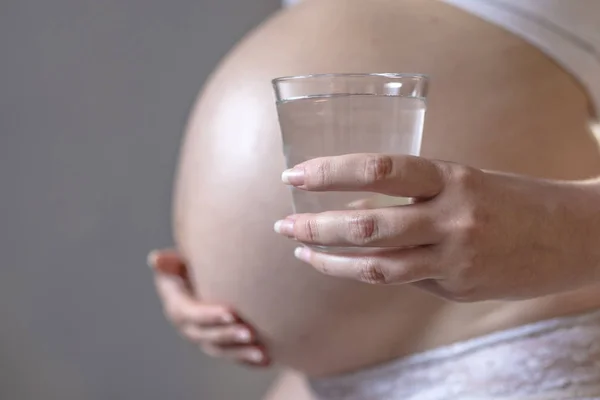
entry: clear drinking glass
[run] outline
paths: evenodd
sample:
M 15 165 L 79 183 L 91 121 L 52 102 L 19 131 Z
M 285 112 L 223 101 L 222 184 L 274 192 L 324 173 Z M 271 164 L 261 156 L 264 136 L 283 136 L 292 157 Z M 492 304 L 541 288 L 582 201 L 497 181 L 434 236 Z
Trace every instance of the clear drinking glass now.
M 284 152 L 288 169 L 312 158 L 354 153 L 419 154 L 420 150 L 426 105 L 428 79 L 426 75 L 393 73 L 371 73 L 367 74 L 323 74 L 277 78 L 273 80 L 280 126 L 282 132 Z M 401 205 L 409 200 L 361 192 L 308 192 L 292 188 L 294 213 L 316 213 L 325 211 Z

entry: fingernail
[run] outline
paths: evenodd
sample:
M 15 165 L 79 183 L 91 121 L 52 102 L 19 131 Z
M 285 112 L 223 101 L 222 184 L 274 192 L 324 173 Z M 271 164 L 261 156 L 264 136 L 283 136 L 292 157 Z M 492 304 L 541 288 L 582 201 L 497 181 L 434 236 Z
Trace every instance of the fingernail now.
M 249 330 L 247 329 L 241 329 L 236 332 L 235 336 L 238 341 L 246 343 L 251 341 L 251 334 Z
M 156 265 L 157 255 L 158 257 L 158 253 L 156 250 L 152 250 L 147 256 L 147 260 L 146 261 L 148 266 L 152 269 L 154 269 Z
M 258 363 L 263 361 L 264 357 L 262 351 L 258 350 L 254 350 L 249 353 L 248 358 L 250 361 Z
M 293 167 L 295 168 L 285 170 L 282 174 L 281 178 L 284 183 L 290 185 L 296 186 L 300 186 L 304 184 L 305 177 L 305 173 L 303 168 Z
M 221 321 L 224 323 L 231 323 L 235 322 L 235 318 L 233 315 L 229 314 L 225 314 L 221 316 Z
M 294 232 L 294 223 L 292 220 L 288 219 L 284 219 L 276 222 L 274 226 L 275 233 L 291 236 L 293 236 Z
M 304 247 L 297 247 L 294 251 L 294 256 L 298 259 L 305 262 L 309 262 L 310 254 L 310 250 Z

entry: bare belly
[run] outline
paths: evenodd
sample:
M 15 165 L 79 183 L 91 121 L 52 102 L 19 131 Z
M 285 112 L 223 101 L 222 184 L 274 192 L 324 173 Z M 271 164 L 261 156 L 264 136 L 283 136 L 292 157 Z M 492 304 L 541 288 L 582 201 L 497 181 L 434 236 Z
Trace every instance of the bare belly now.
M 560 179 L 584 178 L 600 174 L 599 147 L 587 129 L 588 107 L 585 93 L 570 76 L 534 48 L 500 29 L 433 0 L 315 0 L 272 18 L 241 43 L 222 64 L 207 85 L 192 114 L 181 154 L 174 204 L 176 241 L 192 268 L 194 282 L 200 295 L 208 301 L 228 303 L 256 326 L 277 361 L 312 375 L 340 372 L 492 330 L 552 315 L 595 306 L 600 301 L 595 294 L 578 293 L 523 303 L 449 304 L 410 287 L 376 287 L 322 276 L 292 258 L 293 244 L 272 233 L 273 222 L 291 212 L 289 193 L 278 180 L 284 164 L 270 80 L 276 76 L 325 72 L 418 72 L 431 74 L 433 83 L 425 131 L 423 156 L 460 162 L 478 167 Z

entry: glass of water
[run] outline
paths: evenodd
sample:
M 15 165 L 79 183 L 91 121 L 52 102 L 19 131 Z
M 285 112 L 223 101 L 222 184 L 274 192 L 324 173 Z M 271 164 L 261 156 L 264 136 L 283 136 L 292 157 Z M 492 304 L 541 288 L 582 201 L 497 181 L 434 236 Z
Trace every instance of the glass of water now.
M 428 80 L 426 75 L 393 73 L 371 73 L 367 74 L 323 74 L 277 78 L 273 82 L 287 168 L 316 157 L 331 156 L 355 153 L 378 153 L 419 155 L 426 107 Z M 408 203 L 406 199 L 356 192 L 308 192 L 292 188 L 294 213 L 317 213 L 325 211 L 400 205 Z

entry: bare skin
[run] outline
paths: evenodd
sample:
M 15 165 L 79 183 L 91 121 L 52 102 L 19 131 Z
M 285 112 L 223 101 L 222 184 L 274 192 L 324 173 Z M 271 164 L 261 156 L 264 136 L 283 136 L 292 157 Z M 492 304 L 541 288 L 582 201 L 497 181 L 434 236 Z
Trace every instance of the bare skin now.
M 192 283 L 207 302 L 227 304 L 256 329 L 259 337 L 275 361 L 314 377 L 354 370 L 419 351 L 541 319 L 588 310 L 600 306 L 598 286 L 532 300 L 513 302 L 495 301 L 470 304 L 448 302 L 410 285 L 382 287 L 324 276 L 293 257 L 294 244 L 272 233 L 273 222 L 291 213 L 289 193 L 279 180 L 284 167 L 279 132 L 269 80 L 278 76 L 324 72 L 414 71 L 430 74 L 433 79 L 423 145 L 424 157 L 456 162 L 478 168 L 522 174 L 540 178 L 574 180 L 600 175 L 598 144 L 588 130 L 590 109 L 586 94 L 572 77 L 534 48 L 513 35 L 451 7 L 431 0 L 333 0 L 309 2 L 273 17 L 254 32 L 231 53 L 209 81 L 192 114 L 183 147 L 175 194 L 175 233 L 178 246 L 190 269 Z
M 283 180 L 302 191 L 362 191 L 364 198 L 359 209 L 292 215 L 274 224 L 275 231 L 305 244 L 295 250 L 296 257 L 310 264 L 325 274 L 376 284 L 414 284 L 446 299 L 465 302 L 489 300 L 518 300 L 535 298 L 581 288 L 600 279 L 600 250 L 596 242 L 600 232 L 600 181 L 596 179 L 579 182 L 550 180 L 482 170 L 453 163 L 405 155 L 383 154 L 347 154 L 343 156 L 315 158 L 283 172 Z M 378 206 L 375 192 L 389 196 L 416 198 L 416 203 L 401 206 Z M 369 253 L 357 252 L 338 254 L 319 251 L 309 245 L 370 249 Z
M 202 301 L 199 293 L 195 291 L 189 278 L 189 271 L 178 252 L 172 249 L 152 251 L 148 257 L 147 264 L 153 269 L 156 289 L 162 302 L 165 315 L 179 331 L 181 335 L 189 341 L 196 344 L 208 355 L 235 361 L 247 365 L 258 367 L 264 367 L 270 365 L 270 360 L 264 346 L 260 343 L 254 330 L 235 311 L 223 304 L 214 304 L 207 301 Z

